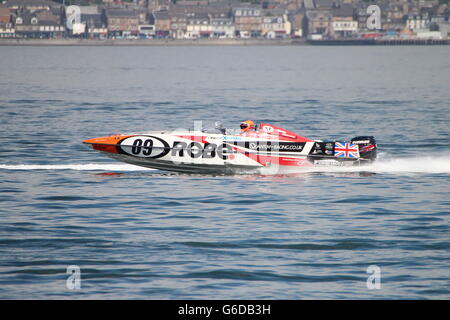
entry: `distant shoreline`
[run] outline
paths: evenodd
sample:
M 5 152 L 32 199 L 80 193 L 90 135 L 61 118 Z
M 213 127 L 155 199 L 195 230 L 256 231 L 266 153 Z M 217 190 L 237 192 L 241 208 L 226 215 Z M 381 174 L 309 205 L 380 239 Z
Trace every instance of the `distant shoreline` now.
M 298 39 L 293 40 L 291 39 L 224 39 L 205 39 L 187 40 L 183 39 L 179 40 L 167 39 L 132 39 L 128 40 L 108 39 L 103 40 L 93 39 L 5 39 L 0 39 L 0 46 L 84 46 L 215 46 L 219 45 L 228 46 L 241 46 L 274 45 L 278 46 L 289 45 L 303 45 L 308 44 L 306 40 Z
M 131 39 L 127 40 L 109 39 L 102 40 L 96 39 L 18 39 L 0 38 L 0 46 L 270 46 L 315 45 L 338 46 L 346 46 L 377 45 L 390 46 L 413 45 L 448 45 L 450 40 L 373 40 L 352 39 L 342 40 L 326 40 L 310 41 L 303 39 L 197 39 L 193 40 L 181 39 Z

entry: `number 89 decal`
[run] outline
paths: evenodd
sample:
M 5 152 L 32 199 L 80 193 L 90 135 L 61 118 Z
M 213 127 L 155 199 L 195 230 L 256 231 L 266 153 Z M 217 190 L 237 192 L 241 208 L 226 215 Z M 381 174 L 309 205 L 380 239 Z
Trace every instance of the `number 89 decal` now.
M 153 136 L 135 136 L 126 138 L 120 142 L 118 148 L 121 153 L 132 155 L 140 157 L 153 158 L 153 159 L 160 158 L 168 154 L 170 150 L 170 147 L 166 141 L 157 137 Z

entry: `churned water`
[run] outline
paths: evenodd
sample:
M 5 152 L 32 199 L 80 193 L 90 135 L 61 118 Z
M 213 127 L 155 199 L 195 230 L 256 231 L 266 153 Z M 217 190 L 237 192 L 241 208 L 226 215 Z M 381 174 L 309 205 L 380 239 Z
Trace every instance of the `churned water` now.
M 450 167 L 450 59 L 449 47 L 239 47 L 1 47 L 0 57 L 0 298 L 22 299 L 324 299 L 450 299 L 450 204 L 449 189 Z M 116 133 L 192 127 L 194 119 L 210 123 L 220 119 L 229 128 L 248 118 L 280 126 L 313 139 L 349 139 L 358 135 L 373 135 L 377 138 L 381 159 L 368 168 L 314 170 L 291 175 L 254 176 L 209 176 L 168 173 L 114 162 L 80 143 L 84 139 Z M 73 276 L 66 271 L 79 270 Z

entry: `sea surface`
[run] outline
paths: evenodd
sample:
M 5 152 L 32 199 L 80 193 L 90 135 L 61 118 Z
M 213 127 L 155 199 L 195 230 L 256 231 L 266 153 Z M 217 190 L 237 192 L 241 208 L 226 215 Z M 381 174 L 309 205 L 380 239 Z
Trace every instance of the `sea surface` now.
M 354 47 L 268 46 L 202 47 L 0 47 L 0 299 L 450 299 L 450 46 Z M 116 162 L 80 143 L 85 139 L 117 133 L 193 127 L 194 121 L 202 121 L 207 125 L 219 120 L 233 130 L 245 119 L 271 123 L 314 139 L 348 139 L 360 135 L 375 135 L 381 155 L 371 167 L 301 172 L 289 175 L 186 175 L 147 169 Z

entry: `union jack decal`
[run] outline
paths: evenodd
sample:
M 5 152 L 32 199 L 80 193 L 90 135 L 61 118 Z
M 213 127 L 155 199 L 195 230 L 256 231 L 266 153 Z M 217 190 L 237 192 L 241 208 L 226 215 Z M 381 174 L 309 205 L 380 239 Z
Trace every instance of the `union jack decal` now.
M 347 142 L 335 142 L 334 155 L 336 157 L 355 158 L 359 158 L 359 150 L 358 145 Z

